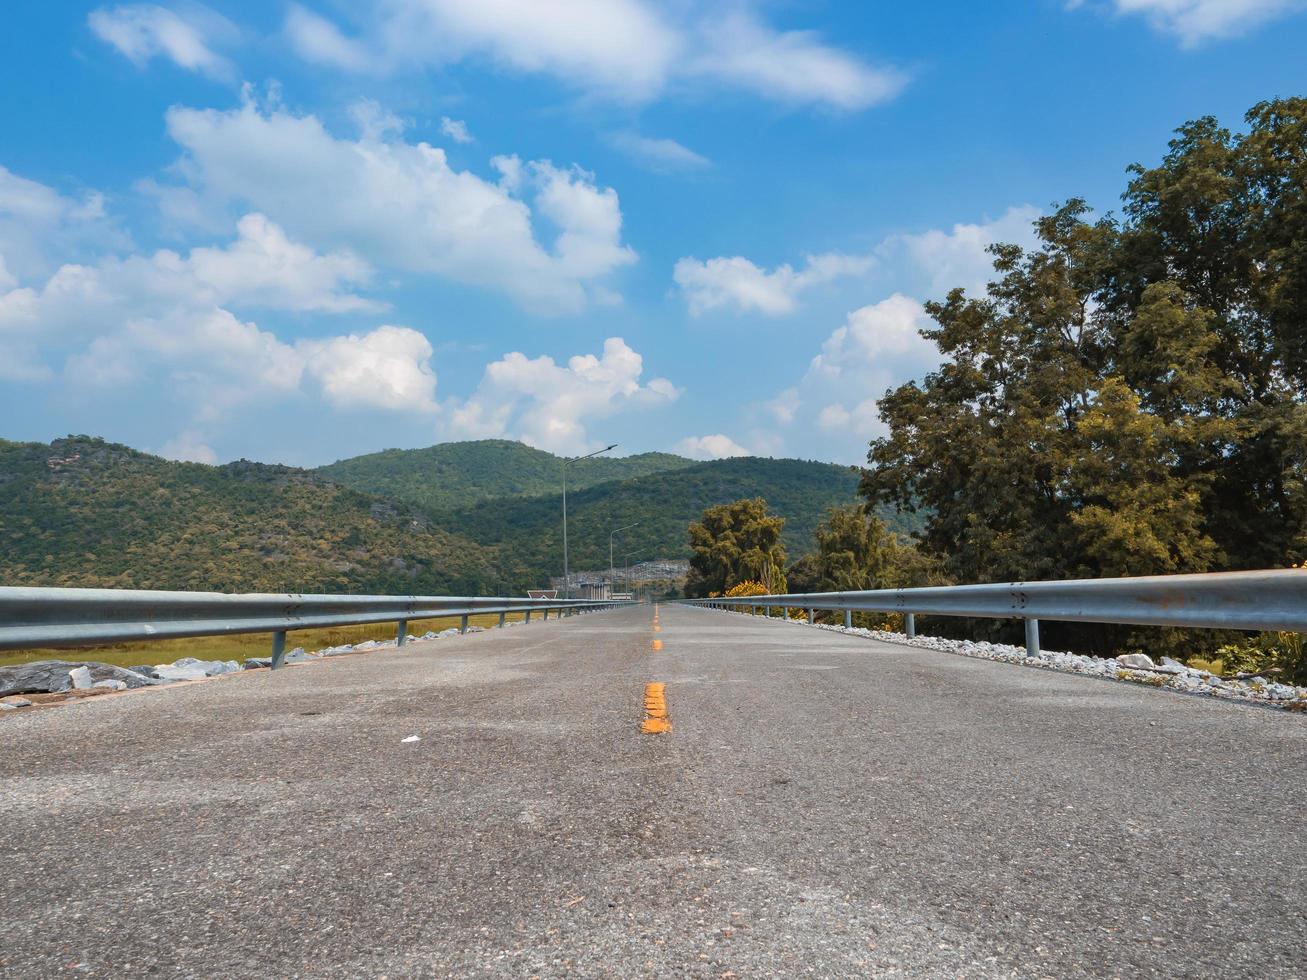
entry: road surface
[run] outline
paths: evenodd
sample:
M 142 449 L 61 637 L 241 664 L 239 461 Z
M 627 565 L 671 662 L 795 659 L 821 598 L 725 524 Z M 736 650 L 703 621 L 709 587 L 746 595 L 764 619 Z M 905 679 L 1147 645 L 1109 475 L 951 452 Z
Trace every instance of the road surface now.
M 394 651 L 94 699 L 65 707 L 8 713 L 0 725 L 0 976 L 458 976 L 1293 976 L 1307 971 L 1307 718 L 1133 686 L 980 661 L 723 612 L 672 606 L 642 607 L 417 644 Z M 643 734 L 648 683 L 661 683 L 669 733 Z

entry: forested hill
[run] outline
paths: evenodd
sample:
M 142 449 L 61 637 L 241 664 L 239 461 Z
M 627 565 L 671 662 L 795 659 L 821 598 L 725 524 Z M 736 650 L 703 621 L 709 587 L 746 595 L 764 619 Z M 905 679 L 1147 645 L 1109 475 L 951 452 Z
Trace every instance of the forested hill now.
M 442 511 L 473 506 L 493 498 L 561 494 L 562 458 L 518 442 L 501 439 L 447 443 L 416 450 L 391 450 L 341 460 L 316 471 L 336 482 L 364 492 L 379 494 L 432 510 Z M 635 478 L 694 465 L 694 461 L 668 453 L 647 453 L 624 457 L 597 457 L 575 461 L 568 469 L 569 491 L 610 481 Z
M 410 501 L 430 482 L 434 499 L 470 498 L 479 502 L 441 509 L 345 487 L 328 478 L 327 472 L 243 461 L 217 466 L 169 461 L 95 438 L 71 437 L 47 444 L 0 441 L 0 583 L 18 585 L 185 589 L 189 590 L 387 593 L 469 593 L 537 587 L 562 572 L 561 515 L 557 458 L 511 443 L 465 443 L 433 448 L 465 463 L 443 488 L 439 474 L 424 476 L 413 460 L 442 454 L 425 450 L 408 457 L 386 453 L 345 462 L 403 459 L 381 479 L 409 486 Z M 696 463 L 673 456 L 652 454 L 607 462 L 625 464 L 638 475 L 585 486 L 569 495 L 569 528 L 573 570 L 606 568 L 610 530 L 637 521 L 619 540 L 618 561 L 629 551 L 643 558 L 689 557 L 687 526 L 708 506 L 759 495 L 786 521 L 785 542 L 792 559 L 811 548 L 813 528 L 829 506 L 854 502 L 859 474 L 846 467 L 807 461 L 742 458 Z M 514 458 L 531 462 L 538 477 L 497 479 Z M 502 496 L 511 486 L 528 486 L 531 495 Z M 891 528 L 908 530 L 900 515 L 888 514 Z
M 72 437 L 48 444 L 0 441 L 0 581 L 7 585 L 80 586 L 236 591 L 431 593 L 477 591 L 495 581 L 489 553 L 471 542 L 441 529 L 423 512 L 337 485 L 309 471 L 242 461 L 220 466 L 173 462 L 96 439 Z
M 607 568 L 610 530 L 638 521 L 640 526 L 621 533 L 615 550 L 617 564 L 628 551 L 642 558 L 689 557 L 687 524 L 700 517 L 705 507 L 745 497 L 764 497 L 772 511 L 786 518 L 784 541 L 792 560 L 812 547 L 812 531 L 829 507 L 855 502 L 859 474 L 848 467 L 798 460 L 745 457 L 707 462 L 631 480 L 614 481 L 569 494 L 569 546 L 572 570 Z M 506 577 L 511 578 L 531 568 L 556 566 L 562 553 L 560 496 L 555 495 L 497 501 L 452 511 L 447 516 L 447 525 L 499 551 Z M 907 531 L 909 516 L 890 512 L 884 515 L 893 530 Z

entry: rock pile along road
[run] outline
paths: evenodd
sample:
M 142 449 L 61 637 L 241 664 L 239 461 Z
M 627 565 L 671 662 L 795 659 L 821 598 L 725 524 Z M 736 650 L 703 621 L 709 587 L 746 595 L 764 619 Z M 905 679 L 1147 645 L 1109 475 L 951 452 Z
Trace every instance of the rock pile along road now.
M 965 658 L 714 610 L 643 606 L 320 662 L 7 714 L 0 722 L 0 975 L 377 976 L 851 976 L 1302 975 L 1307 918 L 1307 718 L 1279 711 Z

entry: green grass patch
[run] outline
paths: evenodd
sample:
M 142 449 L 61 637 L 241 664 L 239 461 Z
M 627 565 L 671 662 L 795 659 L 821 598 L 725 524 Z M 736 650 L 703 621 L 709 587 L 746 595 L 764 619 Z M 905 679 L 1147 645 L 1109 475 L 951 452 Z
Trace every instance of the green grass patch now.
M 171 663 L 183 657 L 192 657 L 203 660 L 238 660 L 271 655 L 271 633 L 253 633 L 249 634 L 140 642 L 70 649 L 37 649 L 0 652 L 0 667 L 46 659 L 79 660 L 101 662 L 126 667 L 135 665 Z M 310 652 L 328 647 L 359 643 L 369 639 L 382 640 L 395 638 L 396 624 L 383 623 L 289 631 L 287 635 L 287 650 L 300 646 Z M 408 632 L 413 635 L 455 627 L 460 623 L 458 616 L 409 621 Z M 498 613 L 469 616 L 469 624 L 490 628 L 498 624 Z M 518 621 L 524 617 L 522 613 L 508 613 L 507 620 Z

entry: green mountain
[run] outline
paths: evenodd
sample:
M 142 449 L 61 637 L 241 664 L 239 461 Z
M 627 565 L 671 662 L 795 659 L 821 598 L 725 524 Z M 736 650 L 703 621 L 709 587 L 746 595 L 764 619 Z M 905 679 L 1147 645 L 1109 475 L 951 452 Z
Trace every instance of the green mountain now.
M 744 457 L 701 463 L 643 477 L 600 484 L 569 495 L 568 520 L 570 566 L 572 570 L 596 570 L 608 567 L 610 530 L 638 521 L 639 526 L 623 532 L 615 542 L 615 562 L 620 565 L 629 552 L 633 563 L 641 558 L 689 558 L 687 527 L 708 506 L 746 497 L 763 496 L 773 511 L 787 518 L 783 539 L 792 560 L 811 548 L 813 530 L 828 507 L 854 502 L 859 476 L 854 469 L 820 462 Z M 555 495 L 494 501 L 445 512 L 442 523 L 497 551 L 505 578 L 513 580 L 536 568 L 559 574 L 562 562 L 561 499 Z M 890 511 L 882 515 L 892 529 L 906 533 L 915 528 L 914 517 Z
M 173 462 L 89 437 L 72 437 L 45 444 L 0 441 L 0 581 L 7 585 L 74 586 L 276 592 L 463 593 L 479 591 L 494 582 L 493 555 L 464 538 L 442 529 L 425 512 L 343 487 L 309 471 L 242 461 L 220 466 Z
M 71 437 L 48 444 L 0 442 L 0 582 L 8 585 L 79 586 L 235 591 L 466 594 L 521 590 L 545 584 L 562 566 L 559 458 L 511 442 L 460 443 L 411 452 L 389 451 L 310 470 L 240 461 L 221 466 L 173 462 L 90 437 Z M 697 463 L 664 453 L 576 464 L 577 489 L 569 494 L 569 533 L 572 570 L 607 568 L 609 531 L 639 521 L 619 538 L 615 560 L 689 557 L 686 527 L 710 505 L 758 495 L 787 520 L 784 543 L 794 559 L 811 547 L 812 530 L 828 506 L 853 502 L 859 475 L 849 468 L 818 462 L 749 458 Z M 886 517 L 897 530 L 911 530 L 897 514 Z
M 316 471 L 337 483 L 365 492 L 387 496 L 425 509 L 442 511 L 471 506 L 494 498 L 561 494 L 562 459 L 516 441 L 483 440 L 440 444 L 419 450 L 391 450 L 340 460 Z M 597 457 L 577 461 L 568 468 L 568 492 L 615 480 L 631 479 L 694 465 L 694 461 L 666 453 L 648 453 L 625 457 Z

